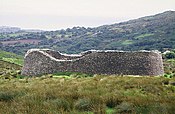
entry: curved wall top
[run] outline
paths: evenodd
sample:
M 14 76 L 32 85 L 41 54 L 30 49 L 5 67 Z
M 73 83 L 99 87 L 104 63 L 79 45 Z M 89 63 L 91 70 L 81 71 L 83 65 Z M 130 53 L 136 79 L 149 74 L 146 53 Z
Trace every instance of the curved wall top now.
M 78 72 L 94 74 L 116 74 L 121 75 L 119 74 L 128 75 L 148 75 L 152 76 L 163 75 L 164 72 L 163 67 L 162 57 L 159 51 L 135 51 L 131 52 L 127 51 L 105 50 L 91 50 L 77 54 L 70 54 L 72 55 L 64 54 L 52 50 L 46 49 L 30 49 L 26 54 L 24 60 L 24 65 L 22 69 L 22 75 L 33 76 L 37 75 L 53 73 L 58 72 Z

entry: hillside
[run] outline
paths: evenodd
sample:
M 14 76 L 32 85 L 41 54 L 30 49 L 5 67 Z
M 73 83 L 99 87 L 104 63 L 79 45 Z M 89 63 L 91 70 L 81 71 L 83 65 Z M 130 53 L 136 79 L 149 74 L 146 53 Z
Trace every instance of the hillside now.
M 5 79 L 20 78 L 21 75 L 20 74 L 21 66 L 16 64 L 11 63 L 6 61 L 0 60 L 0 80 Z
M 120 50 L 151 50 L 155 49 L 158 50 L 163 51 L 167 49 L 175 48 L 175 11 L 167 11 L 162 13 L 137 19 L 132 20 L 125 22 L 118 23 L 110 25 L 106 25 L 94 28 L 75 27 L 64 30 L 36 32 L 35 33 L 31 32 L 22 31 L 15 33 L 4 34 L 0 33 L 0 49 L 20 54 L 24 54 L 25 51 L 31 48 L 49 48 L 63 52 L 70 53 L 76 53 L 87 50 L 92 49 L 103 49 L 107 50 L 111 49 Z
M 13 63 L 17 65 L 23 65 L 23 56 L 14 54 L 14 53 L 7 52 L 0 50 L 0 60 L 10 62 L 8 63 Z
M 0 33 L 12 33 L 19 32 L 21 29 L 17 27 L 12 27 L 4 26 L 0 26 Z

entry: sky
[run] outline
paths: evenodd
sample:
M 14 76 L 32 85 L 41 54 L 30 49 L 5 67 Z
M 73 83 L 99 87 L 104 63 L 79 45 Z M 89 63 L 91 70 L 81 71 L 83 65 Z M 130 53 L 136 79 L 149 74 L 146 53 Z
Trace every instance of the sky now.
M 0 26 L 11 26 L 24 28 L 29 29 L 56 30 L 71 28 L 75 26 L 86 27 L 96 27 L 101 25 L 112 24 L 137 18 L 145 16 L 152 15 L 166 11 L 170 10 L 175 11 L 175 0 L 0 0 Z

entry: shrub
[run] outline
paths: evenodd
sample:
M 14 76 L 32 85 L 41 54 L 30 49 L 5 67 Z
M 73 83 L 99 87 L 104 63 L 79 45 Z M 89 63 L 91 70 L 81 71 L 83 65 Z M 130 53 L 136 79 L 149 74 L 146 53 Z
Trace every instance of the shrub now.
M 92 103 L 91 109 L 92 109 L 94 114 L 105 114 L 106 110 L 105 111 L 106 107 L 106 106 L 102 97 L 96 96 L 92 96 L 91 99 L 91 105 Z
M 51 100 L 48 102 L 50 103 L 58 109 L 66 111 L 69 111 L 70 109 L 70 103 L 65 99 L 57 99 L 59 98 Z
M 107 107 L 112 108 L 116 107 L 118 105 L 122 102 L 119 98 L 118 100 L 118 97 L 114 96 L 107 96 L 109 97 L 105 98 L 105 102 Z
M 5 92 L 1 91 L 0 94 L 0 101 L 11 101 L 16 95 L 9 92 Z
M 165 56 L 168 60 L 169 59 L 175 58 L 175 53 L 173 52 L 169 52 L 165 54 Z
M 74 78 L 79 78 L 92 77 L 94 75 L 82 73 L 72 73 L 70 76 Z
M 116 107 L 117 111 L 117 112 L 122 113 L 131 113 L 133 109 L 133 105 L 127 102 L 122 102 L 121 104 Z
M 84 99 L 79 99 L 75 104 L 75 108 L 80 111 L 91 111 L 92 109 L 92 107 L 91 100 L 86 98 L 82 98 Z
M 173 110 L 174 105 L 165 103 L 162 104 L 158 103 L 154 103 L 156 104 L 151 104 L 147 105 L 134 107 L 134 112 L 140 114 L 144 114 L 142 113 L 149 114 L 154 114 L 152 113 L 159 114 L 174 114 L 174 108 Z
M 164 77 L 169 78 L 175 77 L 174 76 L 175 74 L 174 73 L 170 73 L 168 74 L 164 74 Z

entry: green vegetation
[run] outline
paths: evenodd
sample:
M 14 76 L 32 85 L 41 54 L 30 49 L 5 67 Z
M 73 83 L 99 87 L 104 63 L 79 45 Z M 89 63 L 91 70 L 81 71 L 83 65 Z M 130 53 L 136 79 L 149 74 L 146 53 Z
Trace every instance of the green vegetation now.
M 173 114 L 175 110 L 174 106 L 175 102 L 175 86 L 168 84 L 175 81 L 175 77 L 170 79 L 162 77 L 133 77 L 109 76 L 95 75 L 94 77 L 84 78 L 67 78 L 59 77 L 61 78 L 47 77 L 48 76 L 43 77 L 16 79 L 7 80 L 5 79 L 0 79 L 0 113 L 35 113 L 39 114 L 46 113 L 64 113 L 68 114 L 70 113 L 75 114 L 80 113 L 88 113 L 90 114 L 97 113 L 101 114 L 108 113 L 157 113 L 155 114 L 164 113 Z
M 21 71 L 21 69 L 23 62 L 23 57 L 9 52 L 1 51 L 0 49 L 0 79 L 7 79 L 20 78 L 24 77 L 20 75 Z
M 155 34 L 141 34 L 143 35 L 136 36 L 135 39 L 140 39 L 146 37 L 153 36 Z
M 7 45 L 0 43 L 0 49 L 18 54 L 24 55 L 27 50 L 33 48 L 47 48 L 56 50 L 61 52 L 68 53 L 77 53 L 91 49 L 106 50 L 106 49 L 113 50 L 111 49 L 118 50 L 158 50 L 163 52 L 167 49 L 175 49 L 175 11 L 168 11 L 167 12 L 161 13 L 156 15 L 150 16 L 115 24 L 110 25 L 106 25 L 93 28 L 78 27 L 68 28 L 64 30 L 49 31 L 35 32 L 31 32 L 21 31 L 14 33 L 0 33 L 0 41 L 6 41 L 24 39 L 32 40 L 33 39 L 41 41 L 39 44 L 30 44 L 26 42 L 24 43 L 19 43 Z
M 133 44 L 133 41 L 131 40 L 126 40 L 121 43 L 124 45 L 126 45 Z
M 0 79 L 10 79 L 17 78 L 21 78 L 21 74 L 20 76 L 21 71 L 19 70 L 21 70 L 21 66 L 19 65 L 8 62 L 1 60 L 0 61 Z
M 171 50 L 173 51 L 168 52 L 165 54 L 164 55 L 165 58 L 168 59 L 174 59 L 175 57 L 175 50 Z
M 91 77 L 94 75 L 82 73 L 72 72 L 57 72 L 59 73 L 50 74 L 51 77 L 58 77 L 71 78 L 78 78 L 87 77 Z
M 163 76 L 170 78 L 175 77 L 175 50 L 171 50 L 173 51 L 168 52 L 165 54 L 163 54 L 164 61 L 164 65 L 165 75 Z
M 0 60 L 6 61 L 12 63 L 19 65 L 23 65 L 23 56 L 14 54 L 14 53 L 7 52 L 0 50 Z

